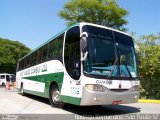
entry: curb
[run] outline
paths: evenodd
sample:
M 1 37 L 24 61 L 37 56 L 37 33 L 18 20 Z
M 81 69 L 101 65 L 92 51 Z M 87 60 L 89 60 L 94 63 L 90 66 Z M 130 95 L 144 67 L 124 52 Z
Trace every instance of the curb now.
M 160 104 L 160 100 L 156 100 L 144 99 L 139 99 L 138 102 L 143 103 L 153 103 Z

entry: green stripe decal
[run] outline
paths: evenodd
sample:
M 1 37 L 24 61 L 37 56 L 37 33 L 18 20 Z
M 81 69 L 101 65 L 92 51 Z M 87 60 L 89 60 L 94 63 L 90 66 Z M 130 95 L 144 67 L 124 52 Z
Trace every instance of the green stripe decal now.
M 64 76 L 64 72 L 60 72 L 58 73 L 52 73 L 48 74 L 40 75 L 35 76 L 23 77 L 23 79 L 31 80 L 34 81 L 41 82 L 45 83 L 45 88 L 44 93 L 36 92 L 36 91 L 31 93 L 31 91 L 25 90 L 27 92 L 32 94 L 32 93 L 36 95 L 41 96 L 48 98 L 49 98 L 49 90 L 50 86 L 53 81 L 57 82 L 57 83 L 59 86 L 60 91 L 62 86 Z
M 49 98 L 49 90 L 50 86 L 53 81 L 57 82 L 57 83 L 59 86 L 60 92 L 61 90 L 64 76 L 64 72 L 60 72 L 58 73 L 53 73 L 41 75 L 27 77 L 23 77 L 23 79 L 25 79 L 33 81 L 41 82 L 45 83 L 45 88 L 44 93 L 36 91 L 26 90 L 27 89 L 23 90 L 27 93 L 43 97 L 48 98 Z M 74 97 L 70 96 L 66 96 L 62 95 L 60 96 L 60 100 L 64 102 L 69 103 L 76 105 L 80 105 L 81 99 L 81 98 Z
M 61 72 L 57 73 L 53 73 L 41 75 L 34 76 L 24 77 L 22 78 L 25 79 L 36 81 L 43 82 L 49 81 L 53 81 L 54 79 L 58 80 L 62 82 L 63 80 L 63 78 L 60 79 L 59 77 L 61 76 L 62 78 L 64 76 L 64 72 Z
M 25 93 L 27 93 L 38 96 L 46 98 L 47 98 L 49 97 L 44 94 L 45 93 L 34 91 L 28 90 L 24 90 Z
M 81 99 L 82 98 L 73 97 L 69 96 L 65 96 L 61 95 L 60 98 L 61 101 L 69 103 L 76 105 L 80 105 Z

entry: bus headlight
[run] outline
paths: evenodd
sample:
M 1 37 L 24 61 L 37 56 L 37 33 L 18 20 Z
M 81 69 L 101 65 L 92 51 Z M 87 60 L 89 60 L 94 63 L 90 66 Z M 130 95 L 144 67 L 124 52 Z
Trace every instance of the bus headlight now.
M 140 88 L 139 85 L 135 85 L 129 90 L 132 91 L 139 91 Z
M 87 84 L 86 83 L 85 88 L 92 91 L 94 91 L 104 92 L 108 89 L 102 85 L 96 84 Z

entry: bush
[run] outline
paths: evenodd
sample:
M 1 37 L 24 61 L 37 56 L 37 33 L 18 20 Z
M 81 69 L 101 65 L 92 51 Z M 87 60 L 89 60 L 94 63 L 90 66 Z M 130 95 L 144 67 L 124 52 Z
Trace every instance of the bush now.
M 156 35 L 151 34 L 151 35 L 142 36 L 137 42 L 137 43 L 139 47 L 141 52 L 140 51 L 140 55 L 141 65 L 139 67 L 141 83 L 141 97 L 149 98 L 160 99 L 160 34 Z

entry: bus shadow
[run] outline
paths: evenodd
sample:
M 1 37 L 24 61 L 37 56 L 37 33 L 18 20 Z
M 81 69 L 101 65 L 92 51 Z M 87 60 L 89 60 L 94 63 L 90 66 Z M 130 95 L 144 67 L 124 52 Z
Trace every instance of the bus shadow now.
M 63 110 L 70 112 L 74 114 L 86 116 L 97 116 L 114 115 L 120 115 L 132 113 L 136 113 L 140 112 L 140 108 L 133 107 L 124 105 L 112 105 L 96 106 L 78 106 L 69 104 L 65 104 L 65 107 L 64 105 Z M 44 103 L 48 105 L 50 105 L 49 100 L 46 98 L 41 97 L 29 94 L 25 94 L 24 96 L 29 98 L 32 99 L 36 100 L 36 101 Z
M 50 105 L 49 100 L 49 99 L 42 97 L 30 94 L 25 93 L 23 96 L 34 100 L 40 102 L 44 103 L 45 104 Z M 17 94 L 22 95 L 20 93 Z
M 0 88 L 5 88 L 5 86 L 4 85 L 0 85 Z
M 132 113 L 136 113 L 140 112 L 140 108 L 133 107 L 122 105 L 113 105 L 97 106 L 79 106 L 71 105 L 67 104 L 64 109 L 65 110 L 71 112 L 75 114 L 86 116 L 96 116 L 111 115 L 120 115 Z

